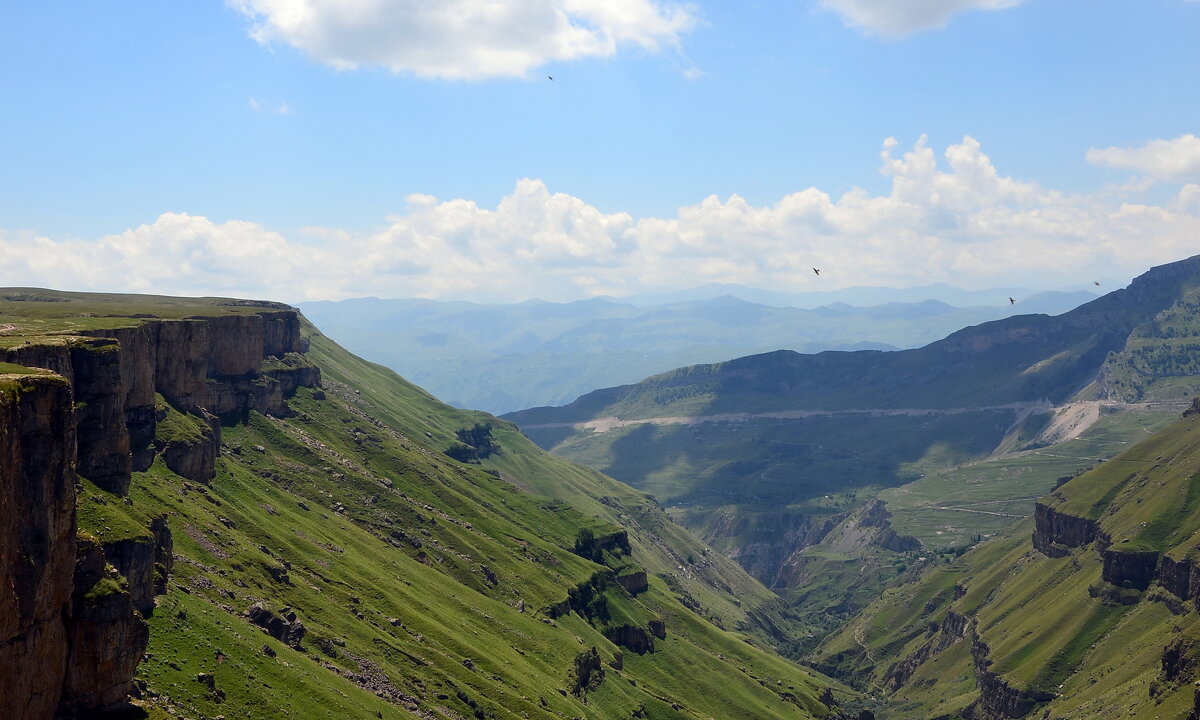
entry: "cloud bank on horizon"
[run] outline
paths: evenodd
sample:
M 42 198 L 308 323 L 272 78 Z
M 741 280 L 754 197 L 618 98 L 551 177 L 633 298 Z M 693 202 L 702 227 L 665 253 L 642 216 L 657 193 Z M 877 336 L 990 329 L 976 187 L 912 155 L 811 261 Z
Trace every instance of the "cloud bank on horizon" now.
M 1022 4 L 1027 0 L 907 0 L 900 2 L 893 0 L 820 0 L 821 5 L 840 14 L 848 24 L 870 34 L 891 37 L 899 37 L 923 30 L 944 27 L 954 15 L 971 10 L 1002 10 Z
M 1111 147 L 1102 149 L 1092 148 L 1086 154 L 1087 161 L 1095 165 L 1135 171 L 1142 173 L 1150 179 L 1162 181 L 1200 180 L 1200 138 L 1192 134 L 1186 134 L 1171 140 L 1156 139 L 1136 148 L 1123 148 Z
M 679 46 L 680 36 L 693 28 L 698 19 L 686 6 L 643 0 L 450 0 L 438 3 L 385 0 L 228 0 L 228 4 L 254 21 L 251 36 L 264 45 L 278 41 L 297 48 L 322 63 L 344 70 L 375 66 L 428 78 L 478 80 L 483 78 L 526 75 L 533 69 L 551 62 L 612 57 L 620 46 L 635 46 L 650 52 Z
M 534 297 L 559 300 L 683 288 L 714 282 L 799 291 L 862 285 L 912 285 L 943 281 L 964 286 L 1013 285 L 1055 287 L 1118 274 L 1128 278 L 1154 265 L 1195 254 L 1200 233 L 1200 184 L 1186 183 L 1164 204 L 1136 202 L 1145 185 L 1136 183 L 1087 194 L 1071 194 L 1000 174 L 977 141 L 969 136 L 945 149 L 942 163 L 923 137 L 901 154 L 894 138 L 883 142 L 880 172 L 891 179 L 890 193 L 875 195 L 856 188 L 836 198 L 815 186 L 789 194 L 770 206 L 754 206 L 735 194 L 724 200 L 712 195 L 667 217 L 635 218 L 625 212 L 605 213 L 580 198 L 552 191 L 539 179 L 523 179 L 493 210 L 466 199 L 439 200 L 428 195 L 410 195 L 407 208 L 374 233 L 356 234 L 333 228 L 314 228 L 293 239 L 250 221 L 219 222 L 185 213 L 164 213 L 152 222 L 94 240 L 45 237 L 22 231 L 0 231 L 0 285 L 33 285 L 66 289 L 243 296 L 299 301 L 366 296 L 516 301 Z M 1149 173 L 1156 165 L 1139 148 L 1102 150 L 1114 165 Z M 1163 176 L 1179 176 L 1171 165 Z

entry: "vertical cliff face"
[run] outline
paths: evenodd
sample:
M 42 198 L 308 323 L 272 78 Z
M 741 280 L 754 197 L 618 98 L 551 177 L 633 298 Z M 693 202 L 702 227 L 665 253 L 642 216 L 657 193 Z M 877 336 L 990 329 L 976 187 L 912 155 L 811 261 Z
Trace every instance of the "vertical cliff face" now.
M 122 495 L 127 494 L 131 471 L 148 469 L 158 451 L 165 455 L 170 468 L 196 481 L 211 479 L 221 437 L 216 416 L 252 410 L 282 416 L 290 413 L 286 398 L 299 387 L 319 385 L 321 373 L 302 356 L 308 345 L 300 334 L 300 316 L 295 310 L 265 310 L 258 313 L 165 320 L 154 318 L 131 318 L 127 327 L 79 330 L 79 335 L 39 338 L 21 346 L 0 351 L 0 361 L 48 369 L 70 380 L 74 393 L 78 428 L 78 473 L 107 490 Z M 155 445 L 157 417 L 155 406 L 156 392 L 176 408 L 202 419 L 212 432 L 194 442 Z
M 103 488 L 120 495 L 127 494 L 132 467 L 129 436 L 125 415 L 125 395 L 121 370 L 119 347 L 115 342 L 100 339 L 76 342 L 71 348 L 71 360 L 74 373 L 73 385 L 77 420 L 78 456 L 77 472 Z
M 124 706 L 131 688 L 135 671 L 148 642 L 149 634 L 145 621 L 135 609 L 131 595 L 122 586 L 119 575 L 108 568 L 104 547 L 82 538 L 78 544 L 78 555 L 75 570 L 75 592 L 72 600 L 69 627 L 69 650 L 58 715 L 64 717 L 85 717 Z
M 76 472 L 109 492 L 127 496 L 133 471 L 147 469 L 159 453 L 169 468 L 193 480 L 208 481 L 213 475 L 220 442 L 218 413 L 254 410 L 278 414 L 289 412 L 285 398 L 299 386 L 319 384 L 320 372 L 304 358 L 298 313 L 282 310 L 255 314 L 169 320 L 131 318 L 127 328 L 85 330 L 78 335 L 39 337 L 0 352 L 0 361 L 53 371 L 0 376 L 0 625 L 0 718 L 84 717 L 124 705 L 149 635 L 143 616 L 153 612 L 155 595 L 164 593 L 172 562 L 172 537 L 165 517 L 154 518 L 145 535 L 100 544 L 76 533 Z M 169 412 L 177 419 L 173 435 L 157 432 Z M 175 409 L 167 411 L 155 403 L 159 392 Z
M 63 619 L 68 613 L 72 594 L 75 559 L 75 487 L 71 465 L 74 459 L 75 431 L 70 385 L 64 378 L 51 376 L 26 376 L 19 378 L 0 375 L 0 574 L 0 681 L 8 691 L 0 693 L 0 718 L 49 718 L 57 705 L 67 663 L 68 633 Z
M 1109 540 L 1095 521 L 1062 513 L 1042 502 L 1037 502 L 1035 506 L 1035 527 L 1032 539 L 1033 547 L 1048 557 L 1064 557 L 1069 554 L 1071 548 L 1081 547 L 1099 539 L 1101 546 L 1108 546 Z

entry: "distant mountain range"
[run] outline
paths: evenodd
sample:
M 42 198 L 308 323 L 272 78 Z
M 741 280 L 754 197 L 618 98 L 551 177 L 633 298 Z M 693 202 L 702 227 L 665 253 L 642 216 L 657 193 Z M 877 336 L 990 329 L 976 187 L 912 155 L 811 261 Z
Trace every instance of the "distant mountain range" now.
M 1019 287 L 1006 287 L 975 290 L 966 290 L 944 283 L 940 283 L 904 288 L 861 286 L 825 291 L 791 292 L 754 288 L 736 284 L 712 283 L 684 290 L 655 293 L 641 293 L 618 297 L 604 296 L 606 300 L 640 307 L 709 300 L 724 296 L 729 296 L 761 305 L 810 309 L 837 303 L 865 307 L 895 303 L 917 303 L 933 300 L 957 307 L 996 306 L 1008 306 L 1010 297 L 1022 302 L 1044 295 L 1053 296 L 1083 293 L 1090 299 L 1098 295 L 1093 290 L 1102 289 L 1106 292 L 1116 287 L 1116 282 L 1104 279 L 1099 286 L 1062 288 L 1048 292 Z
M 883 488 L 904 485 L 932 471 L 987 456 L 1000 447 L 1016 447 L 1035 438 L 1057 404 L 1081 400 L 1187 402 L 1200 388 L 1200 256 L 1149 270 L 1129 285 L 1060 315 L 1018 315 L 962 329 L 936 342 L 912 350 L 804 353 L 776 351 L 721 363 L 683 367 L 633 384 L 594 391 L 565 406 L 537 408 L 505 415 L 541 446 L 652 493 L 669 505 L 685 524 L 775 589 L 786 593 L 794 579 L 795 554 L 823 538 L 835 522 Z
M 884 350 L 919 347 L 960 328 L 1021 313 L 1060 314 L 1096 297 L 1089 291 L 1032 293 L 1016 289 L 965 291 L 943 285 L 907 289 L 853 288 L 825 293 L 786 294 L 734 286 L 710 285 L 670 295 L 555 303 L 533 300 L 517 304 L 494 305 L 414 299 L 384 300 L 373 298 L 299 304 L 304 313 L 350 350 L 393 369 L 452 404 L 500 413 L 541 405 L 562 404 L 596 388 L 634 382 L 672 368 L 781 349 L 811 353 L 827 350 Z

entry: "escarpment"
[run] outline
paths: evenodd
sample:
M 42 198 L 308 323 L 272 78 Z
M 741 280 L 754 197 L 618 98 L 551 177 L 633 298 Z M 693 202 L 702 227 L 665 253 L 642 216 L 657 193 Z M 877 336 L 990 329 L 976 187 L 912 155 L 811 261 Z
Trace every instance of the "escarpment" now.
M 319 385 L 321 372 L 303 357 L 308 342 L 301 336 L 299 313 L 294 310 L 269 309 L 254 313 L 178 319 L 131 318 L 127 327 L 76 330 L 69 334 L 32 337 L 22 345 L 0 349 L 0 361 L 48 369 L 69 379 L 74 393 L 78 420 L 78 473 L 117 495 L 126 495 L 131 471 L 148 469 L 157 453 L 167 455 L 171 468 L 198 482 L 211 479 L 220 439 L 219 416 L 253 410 L 282 417 L 291 412 L 285 399 L 299 387 Z M 156 442 L 156 428 L 163 415 L 156 407 L 156 392 L 174 408 L 199 418 L 212 432 L 199 442 Z
M 1071 548 L 1081 547 L 1101 538 L 1107 544 L 1107 538 L 1094 520 L 1073 516 L 1059 511 L 1042 502 L 1037 502 L 1034 509 L 1035 527 L 1032 539 L 1033 547 L 1048 557 L 1064 557 L 1069 553 Z
M 75 561 L 75 489 L 72 468 L 75 426 L 69 385 L 61 376 L 0 376 L 0 573 L 0 682 L 8 690 L 0 694 L 0 718 L 49 718 L 57 707 L 66 670 L 69 636 L 64 617 L 69 616 Z
M 154 516 L 143 529 L 112 539 L 100 539 L 79 531 L 76 520 L 78 476 L 119 497 L 128 496 L 133 472 L 147 470 L 160 455 L 167 467 L 193 480 L 211 480 L 220 443 L 220 415 L 255 410 L 279 416 L 290 414 L 286 398 L 299 387 L 319 384 L 320 371 L 305 359 L 298 312 L 273 310 L 255 314 L 173 320 L 130 318 L 126 327 L 72 330 L 70 334 L 29 336 L 0 349 L 0 362 L 18 365 L 19 372 L 0 374 L 0 630 L 0 718 L 86 717 L 125 705 L 150 635 L 145 619 L 155 608 L 155 596 L 164 594 L 173 562 L 173 542 L 166 515 Z
M 1030 688 L 1019 688 L 1009 684 L 1003 677 L 989 669 L 992 664 L 989 646 L 979 638 L 977 634 L 972 635 L 971 655 L 977 684 L 980 694 L 977 700 L 964 711 L 963 715 L 971 720 L 1005 720 L 1025 717 L 1040 704 L 1055 699 L 1054 694 Z

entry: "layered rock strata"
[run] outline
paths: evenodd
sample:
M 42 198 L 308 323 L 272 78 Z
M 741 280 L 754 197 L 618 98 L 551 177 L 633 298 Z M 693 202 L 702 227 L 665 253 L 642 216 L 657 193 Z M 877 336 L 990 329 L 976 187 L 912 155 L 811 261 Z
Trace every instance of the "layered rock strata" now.
M 1071 548 L 1081 547 L 1098 540 L 1105 546 L 1110 540 L 1095 521 L 1060 512 L 1039 501 L 1035 506 L 1035 527 L 1032 539 L 1034 548 L 1048 557 L 1064 557 L 1069 553 Z
M 0 718 L 50 718 L 58 704 L 66 668 L 69 638 L 65 617 L 69 615 L 75 563 L 75 493 L 73 472 L 75 424 L 70 387 L 64 378 L 52 376 L 26 376 L 18 379 L 0 374 L 0 574 Z
M 285 399 L 301 386 L 318 386 L 320 371 L 303 357 L 309 343 L 300 335 L 300 318 L 297 310 L 266 309 L 253 314 L 198 317 L 174 320 L 131 318 L 128 327 L 82 330 L 75 336 L 35 338 L 23 346 L 0 350 L 0 361 L 47 369 L 66 377 L 74 391 L 78 421 L 78 472 L 101 487 L 122 496 L 128 492 L 131 471 L 147 470 L 157 453 L 165 451 L 170 467 L 193 480 L 210 480 L 220 441 L 218 416 L 252 410 L 281 416 L 291 414 Z M 169 448 L 155 447 L 156 392 L 176 408 L 201 418 L 213 433 L 202 442 Z
M 29 342 L 0 350 L 0 361 L 53 372 L 0 375 L 0 604 L 0 716 L 29 719 L 87 717 L 124 705 L 149 636 L 144 617 L 153 611 L 155 595 L 164 593 L 172 563 L 172 540 L 166 517 L 155 518 L 142 536 L 101 543 L 76 534 L 76 471 L 102 488 L 122 496 L 128 493 L 132 472 L 147 469 L 160 452 L 169 468 L 195 480 L 211 480 L 219 447 L 220 414 L 253 410 L 282 415 L 290 412 L 285 399 L 300 386 L 318 386 L 321 374 L 302 354 L 307 348 L 297 311 L 271 309 L 252 314 L 178 320 L 131 319 L 128 327 L 82 331 L 79 335 L 30 338 Z M 156 441 L 156 428 L 168 413 L 155 394 L 159 394 L 200 428 L 193 436 Z M 288 639 L 298 643 L 304 625 L 284 616 Z

